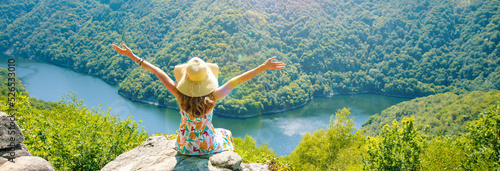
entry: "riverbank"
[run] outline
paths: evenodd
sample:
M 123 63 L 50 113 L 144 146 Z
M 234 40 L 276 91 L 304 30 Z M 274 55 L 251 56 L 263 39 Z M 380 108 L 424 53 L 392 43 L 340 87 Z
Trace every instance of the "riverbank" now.
M 74 69 L 74 66 L 73 66 L 68 63 L 65 64 L 61 63 L 56 63 L 50 60 L 46 60 L 42 57 L 36 56 L 32 56 L 30 57 L 21 57 L 21 58 L 33 61 L 41 62 L 69 69 L 77 73 L 80 73 L 90 75 L 100 79 L 108 84 L 112 85 L 114 86 L 119 84 L 119 82 L 115 82 L 104 79 L 99 75 L 96 73 L 87 72 L 84 70 L 80 70 Z M 11 51 L 10 54 L 7 54 L 8 51 L 7 51 L 2 54 L 9 56 L 16 56 L 18 55 L 13 55 Z
M 331 96 L 316 96 L 319 97 L 330 98 L 330 97 L 342 95 L 349 95 L 366 94 L 372 94 L 381 95 L 385 96 L 390 97 L 402 98 L 411 99 L 419 97 L 420 96 L 410 96 L 398 95 L 381 92 L 373 91 L 360 91 L 358 92 L 340 93 L 333 93 L 333 95 Z

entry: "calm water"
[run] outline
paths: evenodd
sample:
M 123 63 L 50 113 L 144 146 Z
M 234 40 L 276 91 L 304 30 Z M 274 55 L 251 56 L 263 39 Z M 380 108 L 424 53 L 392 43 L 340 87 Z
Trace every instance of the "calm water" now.
M 141 124 L 148 133 L 172 133 L 177 130 L 180 122 L 180 116 L 178 111 L 130 101 L 117 94 L 118 87 L 107 84 L 99 78 L 75 72 L 71 70 L 45 63 L 16 58 L 16 74 L 33 97 L 47 101 L 57 101 L 71 92 L 76 93 L 77 97 L 83 100 L 87 107 L 98 107 L 100 104 L 102 109 L 111 108 L 111 112 L 123 119 L 131 115 L 135 121 L 142 120 Z M 214 127 L 226 128 L 232 131 L 234 137 L 243 137 L 247 134 L 252 136 L 259 143 L 267 142 L 271 148 L 281 155 L 289 155 L 298 144 L 302 136 L 307 132 L 312 132 L 317 129 L 327 128 L 331 115 L 341 108 L 346 107 L 351 109 L 351 115 L 354 119 L 355 127 L 359 129 L 371 114 L 378 113 L 384 109 L 407 99 L 368 94 L 361 95 L 337 96 L 330 98 L 316 98 L 303 107 L 289 112 L 248 119 L 228 119 L 215 116 L 213 120 Z M 7 56 L 0 54 L 0 67 L 7 68 Z

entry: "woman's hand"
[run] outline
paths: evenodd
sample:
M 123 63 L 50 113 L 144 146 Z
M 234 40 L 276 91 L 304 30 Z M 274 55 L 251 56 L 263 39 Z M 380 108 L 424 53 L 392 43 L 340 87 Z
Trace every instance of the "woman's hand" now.
M 284 62 L 271 62 L 276 59 L 276 56 L 273 57 L 268 59 L 262 64 L 265 68 L 266 69 L 276 70 L 280 70 L 284 68 L 285 68 L 285 66 Z
M 126 49 L 123 49 L 119 47 L 118 46 L 113 44 L 113 48 L 115 48 L 115 50 L 119 52 L 119 53 L 129 57 L 130 58 L 134 60 L 135 58 L 135 56 L 131 50 L 124 44 L 121 45 Z
M 213 92 L 214 100 L 217 101 L 221 99 L 227 95 L 238 85 L 254 77 L 260 73 L 268 69 L 275 70 L 280 70 L 284 68 L 285 68 L 285 66 L 284 62 L 271 62 L 276 59 L 276 56 L 266 60 L 263 64 L 255 68 L 235 77 L 230 80 L 222 86 L 218 88 Z
M 126 49 L 123 49 L 113 44 L 113 48 L 121 54 L 127 56 L 139 64 L 140 67 L 142 67 L 147 70 L 156 75 L 159 79 L 174 96 L 178 97 L 180 96 L 175 83 L 164 71 L 150 63 L 134 55 L 132 51 L 125 44 L 121 45 Z

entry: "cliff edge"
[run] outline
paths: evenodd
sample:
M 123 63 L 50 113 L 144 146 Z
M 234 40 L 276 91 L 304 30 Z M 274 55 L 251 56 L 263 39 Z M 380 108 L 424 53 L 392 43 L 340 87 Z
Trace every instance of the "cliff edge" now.
M 263 164 L 255 164 L 257 163 L 248 164 L 242 163 L 242 159 L 239 155 L 232 151 L 228 151 L 215 154 L 199 156 L 189 156 L 183 155 L 174 150 L 176 140 L 169 140 L 162 136 L 154 136 L 149 138 L 139 146 L 131 150 L 120 155 L 114 160 L 106 165 L 101 171 L 124 170 L 156 170 L 160 171 L 171 170 L 268 170 L 267 165 Z

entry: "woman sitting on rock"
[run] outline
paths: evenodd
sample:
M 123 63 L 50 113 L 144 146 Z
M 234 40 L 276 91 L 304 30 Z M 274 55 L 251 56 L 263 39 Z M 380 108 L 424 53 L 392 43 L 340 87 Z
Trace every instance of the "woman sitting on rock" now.
M 181 119 L 177 141 L 175 149 L 179 152 L 186 155 L 200 155 L 211 154 L 230 150 L 234 150 L 234 146 L 231 131 L 220 128 L 214 129 L 212 122 L 213 111 L 216 102 L 224 97 L 232 91 L 237 85 L 254 77 L 267 69 L 278 70 L 285 68 L 284 62 L 272 62 L 276 57 L 270 58 L 261 65 L 253 69 L 233 78 L 223 85 L 219 87 L 217 78 L 219 73 L 218 66 L 212 63 L 206 63 L 198 57 L 191 58 L 186 64 L 177 65 L 174 70 L 174 74 L 177 84 L 163 71 L 157 67 L 133 54 L 133 53 L 127 46 L 123 45 L 124 49 L 114 45 L 113 46 L 118 52 L 130 58 L 147 70 L 155 74 L 172 94 L 175 96 L 180 107 Z

